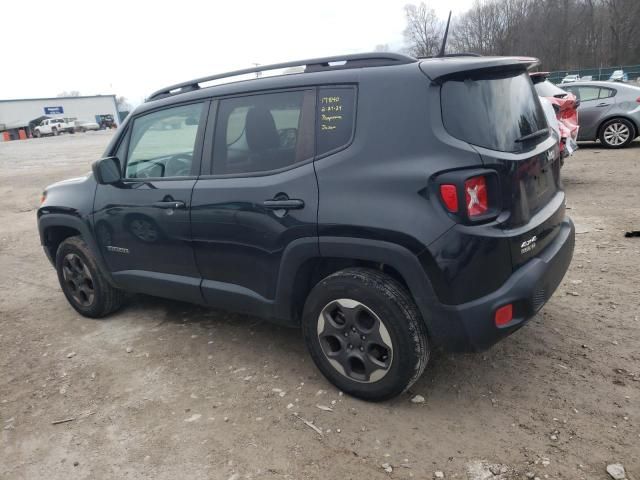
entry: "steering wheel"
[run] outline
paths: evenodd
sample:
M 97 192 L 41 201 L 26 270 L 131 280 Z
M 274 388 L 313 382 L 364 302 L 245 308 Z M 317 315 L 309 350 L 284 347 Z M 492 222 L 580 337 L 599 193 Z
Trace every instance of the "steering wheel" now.
M 169 177 L 178 176 L 189 176 L 191 172 L 192 159 L 192 155 L 188 154 L 179 154 L 171 156 L 165 163 L 166 170 L 165 176 Z

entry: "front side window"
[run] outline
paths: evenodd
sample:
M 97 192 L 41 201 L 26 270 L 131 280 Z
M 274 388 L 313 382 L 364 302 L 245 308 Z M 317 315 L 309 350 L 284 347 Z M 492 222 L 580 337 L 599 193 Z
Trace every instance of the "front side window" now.
M 470 72 L 444 82 L 441 91 L 441 105 L 444 125 L 449 134 L 468 143 L 494 150 L 508 152 L 517 152 L 522 151 L 531 144 L 522 140 L 548 127 L 543 110 L 532 83 L 527 73 L 482 74 Z M 538 143 L 545 138 L 543 135 L 534 137 Z
M 254 95 L 220 100 L 215 130 L 213 156 L 213 174 L 246 174 L 281 169 L 309 159 L 313 156 L 313 95 L 311 90 Z
M 196 138 L 203 108 L 203 104 L 199 103 L 169 108 L 138 117 L 133 122 L 129 144 L 125 174 L 126 178 L 148 178 L 183 177 L 191 175 Z

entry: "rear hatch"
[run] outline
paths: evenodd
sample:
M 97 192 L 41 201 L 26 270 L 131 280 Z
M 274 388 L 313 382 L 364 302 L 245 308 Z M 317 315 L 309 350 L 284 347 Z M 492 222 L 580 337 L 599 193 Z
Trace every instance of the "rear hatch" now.
M 539 252 L 553 239 L 564 216 L 564 199 L 560 177 L 560 155 L 558 143 L 548 127 L 542 107 L 526 69 L 528 63 L 524 59 L 492 59 L 484 57 L 480 59 L 468 59 L 467 69 L 459 60 L 452 72 L 441 71 L 433 80 L 441 85 L 441 105 L 443 125 L 448 134 L 473 146 L 480 156 L 484 167 L 497 172 L 500 204 L 494 221 L 511 243 L 513 268 L 517 267 Z M 420 66 L 428 76 L 433 76 L 425 66 L 426 61 Z

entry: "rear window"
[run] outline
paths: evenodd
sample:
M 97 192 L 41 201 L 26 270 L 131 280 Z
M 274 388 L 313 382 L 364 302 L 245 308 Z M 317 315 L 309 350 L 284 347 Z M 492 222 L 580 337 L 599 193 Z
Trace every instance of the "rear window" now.
M 449 134 L 468 143 L 498 151 L 515 152 L 522 151 L 532 143 L 538 143 L 547 136 L 537 137 L 534 142 L 518 142 L 523 137 L 547 128 L 545 116 L 528 74 L 523 72 L 519 75 L 490 76 L 475 75 L 447 80 L 441 88 L 442 113 L 444 125 Z
M 567 92 L 558 87 L 549 81 L 547 80 L 542 82 L 535 84 L 535 89 L 539 96 L 544 97 L 556 97 L 561 98 L 567 94 Z

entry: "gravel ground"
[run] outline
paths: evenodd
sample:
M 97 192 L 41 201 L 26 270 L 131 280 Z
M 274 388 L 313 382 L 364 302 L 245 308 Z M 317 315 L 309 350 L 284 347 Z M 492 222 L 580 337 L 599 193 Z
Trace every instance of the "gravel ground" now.
M 370 404 L 342 395 L 319 375 L 306 353 L 299 331 L 272 326 L 262 320 L 149 297 L 135 296 L 120 313 L 99 321 L 82 318 L 63 300 L 54 271 L 40 248 L 35 218 L 39 194 L 48 183 L 87 172 L 110 138 L 109 131 L 0 143 L 0 192 L 4 206 L 0 211 L 0 477 L 14 479 L 120 478 L 187 479 L 430 478 L 486 479 L 538 478 L 607 479 L 606 464 L 623 463 L 629 479 L 640 479 L 640 238 L 624 238 L 624 231 L 640 229 L 640 141 L 624 151 L 603 150 L 598 144 L 585 144 L 563 169 L 570 213 L 578 227 L 575 257 L 565 280 L 549 303 L 528 325 L 486 353 L 460 355 L 436 354 L 426 372 L 408 394 L 382 404 Z M 423 395 L 424 403 L 410 402 L 415 395 Z M 322 434 L 305 424 L 305 419 L 320 429 Z

